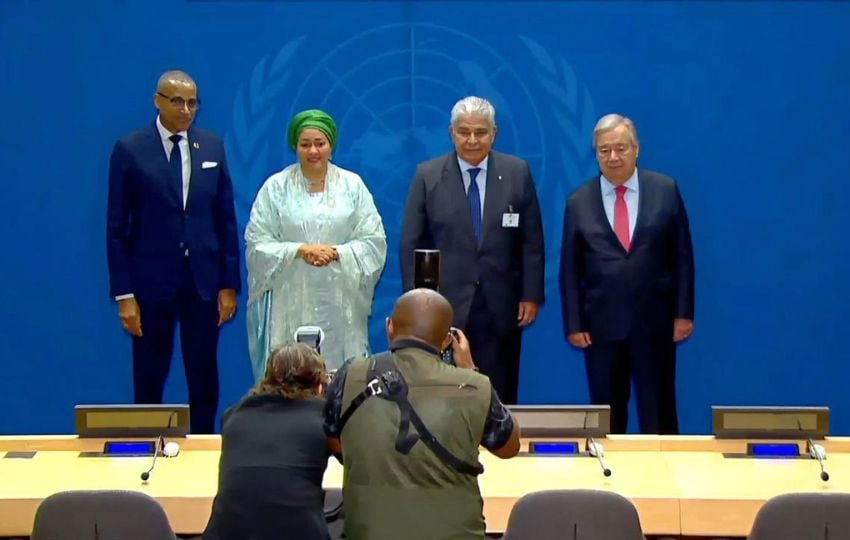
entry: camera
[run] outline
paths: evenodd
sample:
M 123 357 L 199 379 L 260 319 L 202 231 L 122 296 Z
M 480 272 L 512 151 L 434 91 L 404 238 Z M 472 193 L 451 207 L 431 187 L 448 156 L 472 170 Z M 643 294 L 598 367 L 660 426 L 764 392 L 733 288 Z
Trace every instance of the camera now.
M 320 353 L 320 347 L 325 338 L 325 334 L 321 327 L 317 326 L 300 326 L 295 330 L 294 337 L 295 341 L 297 342 L 306 344 Z
M 295 342 L 303 343 L 314 349 L 317 353 L 321 354 L 321 344 L 325 338 L 325 334 L 321 327 L 317 326 L 300 326 L 295 331 L 294 336 Z M 337 371 L 336 369 L 327 371 L 328 379 L 328 383 L 333 380 L 333 378 Z
M 441 353 L 441 360 L 445 363 L 452 365 L 456 365 L 454 359 L 453 350 L 453 346 L 454 340 L 458 339 L 458 330 L 452 326 L 449 331 L 449 333 L 453 339 L 445 349 Z

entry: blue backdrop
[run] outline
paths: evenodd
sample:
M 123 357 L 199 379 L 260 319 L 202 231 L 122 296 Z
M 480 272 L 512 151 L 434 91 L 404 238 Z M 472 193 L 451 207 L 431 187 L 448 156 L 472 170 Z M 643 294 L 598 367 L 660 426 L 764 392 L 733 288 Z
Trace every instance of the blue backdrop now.
M 680 348 L 678 376 L 681 421 L 684 432 L 708 432 L 711 404 L 829 405 L 833 412 L 833 432 L 850 434 L 846 337 L 850 251 L 845 222 L 850 98 L 850 4 L 841 2 L 533 2 L 399 1 L 228 2 L 224 1 L 66 2 L 0 2 L 0 98 L 4 128 L 0 132 L 2 195 L 3 296 L 0 305 L 0 433 L 72 432 L 74 403 L 131 402 L 130 345 L 108 296 L 104 238 L 107 162 L 114 139 L 153 120 L 152 93 L 162 70 L 180 68 L 195 76 L 204 104 L 196 123 L 226 137 L 241 229 L 262 180 L 295 159 L 284 143 L 286 122 L 297 109 L 324 107 L 338 120 L 341 135 L 334 161 L 361 174 L 374 194 L 389 237 L 390 255 L 376 295 L 370 331 L 373 349 L 384 348 L 383 321 L 401 288 L 396 250 L 404 198 L 416 162 L 451 149 L 446 129 L 450 107 L 460 97 L 476 93 L 494 101 L 500 132 L 495 147 L 530 160 L 540 196 L 546 233 L 548 302 L 524 340 L 520 395 L 526 403 L 586 403 L 583 361 L 563 340 L 556 278 L 564 202 L 568 194 L 597 170 L 590 143 L 593 124 L 604 113 L 619 112 L 634 118 L 641 136 L 641 165 L 678 178 L 691 218 L 697 265 L 696 334 Z M 221 335 L 222 408 L 236 401 L 251 384 L 242 312 Z M 186 400 L 182 364 L 177 358 L 166 394 L 170 401 Z

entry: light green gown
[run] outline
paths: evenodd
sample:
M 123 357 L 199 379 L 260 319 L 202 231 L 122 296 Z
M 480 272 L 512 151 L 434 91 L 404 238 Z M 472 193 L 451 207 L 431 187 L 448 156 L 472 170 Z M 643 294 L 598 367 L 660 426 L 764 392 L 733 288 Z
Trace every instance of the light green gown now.
M 308 193 L 306 181 L 297 163 L 268 178 L 260 190 L 253 205 L 245 234 L 249 292 L 247 316 L 250 354 L 255 379 L 262 377 L 269 352 L 284 343 L 293 341 L 294 332 L 299 326 L 314 325 L 323 328 L 326 338 L 320 350 L 330 369 L 337 369 L 345 360 L 368 353 L 367 319 L 370 314 L 374 289 L 385 263 L 387 244 L 382 222 L 369 191 L 357 174 L 329 164 L 325 191 L 317 194 Z M 299 245 L 321 243 L 335 246 L 340 258 L 325 267 L 315 267 L 296 256 Z

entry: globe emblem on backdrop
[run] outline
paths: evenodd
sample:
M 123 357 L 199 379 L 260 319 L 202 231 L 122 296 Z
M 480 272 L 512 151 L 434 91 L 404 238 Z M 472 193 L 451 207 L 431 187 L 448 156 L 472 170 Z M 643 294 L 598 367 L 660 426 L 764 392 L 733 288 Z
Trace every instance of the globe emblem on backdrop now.
M 499 132 L 493 148 L 527 159 L 535 178 L 546 234 L 547 296 L 556 291 L 562 216 L 567 195 L 596 170 L 590 147 L 590 134 L 595 120 L 590 92 L 579 85 L 570 65 L 528 37 L 516 36 L 515 53 L 523 56 L 523 62 L 508 61 L 489 44 L 454 28 L 424 23 L 402 23 L 383 26 L 359 33 L 330 49 L 320 58 L 299 56 L 305 37 L 299 37 L 259 60 L 249 78 L 238 91 L 234 107 L 233 126 L 226 139 L 240 222 L 245 223 L 257 189 L 266 177 L 296 159 L 286 146 L 284 127 L 295 113 L 306 108 L 323 108 L 335 118 L 341 135 L 332 157 L 333 162 L 360 175 L 371 191 L 388 236 L 387 265 L 376 290 L 369 336 L 374 345 L 383 334 L 383 320 L 402 288 L 397 250 L 407 191 L 417 163 L 453 150 L 448 130 L 451 106 L 460 98 L 471 94 L 487 98 L 496 107 Z M 381 51 L 365 56 L 362 51 Z

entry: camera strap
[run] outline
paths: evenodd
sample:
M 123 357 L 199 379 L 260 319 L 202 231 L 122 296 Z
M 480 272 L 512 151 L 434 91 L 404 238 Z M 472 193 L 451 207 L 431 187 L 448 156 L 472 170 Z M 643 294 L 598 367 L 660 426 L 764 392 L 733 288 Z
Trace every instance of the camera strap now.
M 400 414 L 398 430 L 395 443 L 395 449 L 406 456 L 420 439 L 441 461 L 460 473 L 476 476 L 484 472 L 483 465 L 467 463 L 450 452 L 430 431 L 412 406 L 408 398 L 408 384 L 395 365 L 391 352 L 383 352 L 372 357 L 372 364 L 367 376 L 369 380 L 365 389 L 352 400 L 349 406 L 340 417 L 339 426 L 340 434 L 351 416 L 364 401 L 374 396 L 393 402 L 399 407 Z M 417 432 L 411 433 L 410 429 L 411 423 Z

